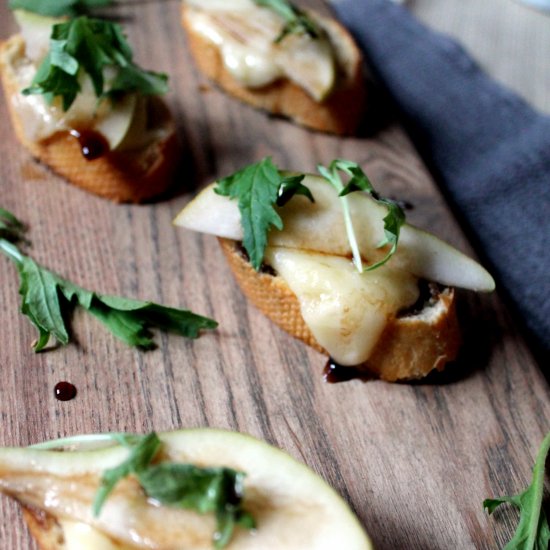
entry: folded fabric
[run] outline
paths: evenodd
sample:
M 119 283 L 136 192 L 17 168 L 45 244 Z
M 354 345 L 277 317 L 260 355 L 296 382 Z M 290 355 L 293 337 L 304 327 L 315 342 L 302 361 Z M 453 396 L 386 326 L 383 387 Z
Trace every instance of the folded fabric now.
M 508 294 L 528 329 L 534 334 L 544 353 L 550 351 L 550 118 L 537 112 L 516 95 L 487 76 L 459 44 L 448 37 L 430 30 L 413 17 L 406 9 L 387 0 L 332 0 L 336 14 L 355 36 L 373 72 L 400 110 L 413 141 L 464 224 L 483 258 L 488 262 L 500 288 Z

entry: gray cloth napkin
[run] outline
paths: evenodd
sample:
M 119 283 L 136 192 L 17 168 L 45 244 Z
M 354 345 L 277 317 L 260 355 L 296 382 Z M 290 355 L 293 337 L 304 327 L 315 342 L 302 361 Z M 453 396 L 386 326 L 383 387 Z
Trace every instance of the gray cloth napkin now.
M 499 288 L 505 291 L 544 355 L 550 351 L 550 118 L 539 113 L 510 91 L 488 77 L 459 44 L 443 35 L 430 30 L 413 17 L 406 9 L 387 0 L 333 0 L 333 7 L 337 15 L 353 34 L 364 52 L 371 70 L 394 101 L 414 142 L 497 281 Z

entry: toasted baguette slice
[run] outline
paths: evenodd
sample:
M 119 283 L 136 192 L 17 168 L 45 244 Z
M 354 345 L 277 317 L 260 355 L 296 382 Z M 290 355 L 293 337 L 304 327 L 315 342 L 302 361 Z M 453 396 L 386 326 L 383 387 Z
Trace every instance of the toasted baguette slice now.
M 190 23 L 190 9 L 184 2 L 182 9 L 182 24 L 188 35 L 191 52 L 200 70 L 229 94 L 257 108 L 288 118 L 301 125 L 316 130 L 339 135 L 351 135 L 355 134 L 361 122 L 366 106 L 366 87 L 364 79 L 361 54 L 351 36 L 337 21 L 314 14 L 314 18 L 327 33 L 334 50 L 340 72 L 335 89 L 324 102 L 317 102 L 300 87 L 288 79 L 280 79 L 261 88 L 248 88 L 243 86 L 226 70 L 218 47 L 194 31 Z
M 458 353 L 461 339 L 455 307 L 455 294 L 453 289 L 447 288 L 428 301 L 422 311 L 390 319 L 375 348 L 368 361 L 358 367 L 367 371 L 376 377 L 388 381 L 412 380 L 422 378 L 433 370 L 442 370 L 447 362 L 454 360 Z M 241 252 L 240 244 L 236 241 L 219 238 L 222 250 L 243 292 L 254 305 L 275 323 L 284 330 L 322 353 L 329 354 L 315 339 L 302 317 L 299 302 L 296 296 L 280 276 L 255 271 L 247 259 Z
M 116 202 L 140 202 L 151 198 L 164 192 L 170 184 L 177 164 L 179 147 L 174 120 L 162 100 L 155 98 L 149 98 L 148 118 L 162 137 L 142 149 L 120 152 L 112 151 L 94 160 L 87 160 L 83 157 L 80 144 L 67 130 L 60 131 L 43 140 L 37 142 L 30 140 L 26 135 L 14 104 L 20 95 L 20 88 L 17 77 L 17 67 L 25 55 L 25 42 L 19 34 L 0 44 L 0 71 L 13 126 L 18 139 L 31 153 L 35 157 L 73 184 L 87 191 Z

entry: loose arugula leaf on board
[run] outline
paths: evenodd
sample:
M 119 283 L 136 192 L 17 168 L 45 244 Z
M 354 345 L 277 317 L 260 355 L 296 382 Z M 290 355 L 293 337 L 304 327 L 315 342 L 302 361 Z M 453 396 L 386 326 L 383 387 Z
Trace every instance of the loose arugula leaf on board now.
M 99 320 L 117 337 L 129 345 L 147 349 L 153 348 L 154 344 L 149 329 L 153 327 L 189 338 L 197 338 L 203 329 L 213 329 L 217 327 L 217 322 L 187 310 L 172 308 L 150 302 L 136 300 L 115 296 L 103 295 L 83 288 L 46 269 L 24 254 L 11 242 L 5 237 L 22 238 L 22 224 L 10 213 L 0 208 L 0 251 L 14 262 L 18 270 L 20 278 L 21 312 L 27 316 L 38 331 L 38 338 L 34 346 L 36 352 L 42 351 L 53 336 L 59 344 L 66 345 L 69 341 L 69 335 L 66 324 L 65 315 L 72 306 L 76 304 L 85 309 Z M 9 231 L 1 228 L 8 227 Z
M 286 23 L 279 35 L 275 40 L 275 43 L 279 43 L 287 36 L 291 34 L 306 34 L 314 39 L 318 38 L 321 32 L 317 24 L 303 11 L 286 0 L 253 0 L 257 5 L 269 8 L 283 18 Z
M 320 174 L 337 190 L 342 201 L 342 205 L 348 237 L 353 256 L 353 261 L 360 273 L 364 270 L 352 222 L 348 203 L 346 197 L 350 192 L 363 191 L 367 193 L 377 202 L 383 205 L 388 209 L 388 214 L 383 218 L 385 238 L 378 246 L 382 247 L 390 244 L 390 249 L 383 259 L 366 268 L 366 271 L 371 271 L 385 264 L 392 256 L 396 252 L 401 228 L 405 221 L 405 213 L 398 204 L 391 200 L 380 196 L 374 189 L 369 179 L 358 164 L 344 159 L 336 159 L 327 168 L 321 165 L 317 167 Z M 344 172 L 350 179 L 345 187 L 338 172 Z
M 550 431 L 545 437 L 537 454 L 531 483 L 525 491 L 516 495 L 499 497 L 494 499 L 487 499 L 483 502 L 483 506 L 491 515 L 497 507 L 504 503 L 509 503 L 520 509 L 520 519 L 515 534 L 503 550 L 548 550 L 550 543 L 550 527 L 545 512 L 542 507 L 544 487 L 545 464 L 550 450 Z
M 269 232 L 272 227 L 281 230 L 283 226 L 282 221 L 275 208 L 282 194 L 286 203 L 294 194 L 302 194 L 313 200 L 311 193 L 301 182 L 304 177 L 296 176 L 285 176 L 277 168 L 269 156 L 256 163 L 251 165 L 225 178 L 218 180 L 217 185 L 214 190 L 217 194 L 237 199 L 241 217 L 241 222 L 243 229 L 243 245 L 248 254 L 251 264 L 256 270 L 260 269 L 262 262 Z
M 178 334 L 185 337 L 194 339 L 198 337 L 201 329 L 212 329 L 217 327 L 217 322 L 189 311 L 166 307 L 158 304 L 113 296 L 94 294 L 88 311 L 106 325 L 111 332 L 129 345 L 151 350 L 154 346 L 148 327 L 156 327 L 161 330 Z
M 67 345 L 69 338 L 63 315 L 62 306 L 59 297 L 60 279 L 52 273 L 43 269 L 29 257 L 23 256 L 21 260 L 16 264 L 20 275 L 21 312 L 28 317 L 38 330 L 39 336 L 33 348 L 38 352 L 45 348 L 52 335 L 61 345 Z
M 140 437 L 132 436 L 128 438 L 118 435 L 118 441 L 130 449 L 129 457 L 119 465 L 104 472 L 93 505 L 93 513 L 97 517 L 110 494 L 114 489 L 118 482 L 132 474 L 136 477 L 145 494 L 162 505 L 194 510 L 202 514 L 215 513 L 217 520 L 217 529 L 213 537 L 215 548 L 222 548 L 228 544 L 237 525 L 250 529 L 255 526 L 253 517 L 242 509 L 244 473 L 227 468 L 202 468 L 189 464 L 163 462 L 156 464 L 152 463 L 163 443 L 153 431 L 150 435 Z
M 91 9 L 95 8 L 108 6 L 112 4 L 114 0 L 9 0 L 9 8 L 12 10 L 21 9 L 39 14 L 45 16 L 59 17 L 60 16 L 68 16 L 73 17 L 79 14 L 85 13 Z
M 17 219 L 13 214 L 5 209 L 0 208 L 0 239 L 4 239 L 11 242 L 25 241 L 24 235 L 25 229 L 24 224 Z
M 81 89 L 80 79 L 82 73 L 87 73 L 91 80 L 97 98 L 129 92 L 137 92 L 143 95 L 162 94 L 167 91 L 167 75 L 143 70 L 132 61 L 133 55 L 120 26 L 113 22 L 81 16 L 74 19 L 54 25 L 50 41 L 50 50 L 38 70 L 30 86 L 23 90 L 22 94 L 43 94 L 47 101 L 52 101 L 54 97 L 61 97 L 64 110 L 68 110 Z M 104 71 L 107 67 L 113 68 L 116 74 L 106 88 Z

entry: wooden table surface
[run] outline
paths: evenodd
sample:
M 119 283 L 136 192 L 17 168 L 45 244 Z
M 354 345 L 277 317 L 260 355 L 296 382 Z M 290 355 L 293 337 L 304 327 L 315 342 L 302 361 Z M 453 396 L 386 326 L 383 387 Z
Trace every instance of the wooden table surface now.
M 1 445 L 26 445 L 47 439 L 84 432 L 166 430 L 184 427 L 209 426 L 241 430 L 279 446 L 323 476 L 351 504 L 379 549 L 501 548 L 512 535 L 517 517 L 510 509 L 489 518 L 480 504 L 485 497 L 520 491 L 528 484 L 536 450 L 550 424 L 550 388 L 516 324 L 497 293 L 486 297 L 460 292 L 467 339 L 460 359 L 444 376 L 414 385 L 354 381 L 330 386 L 322 380 L 325 358 L 283 333 L 246 302 L 229 273 L 215 239 L 177 229 L 170 222 L 201 185 L 269 154 L 279 165 L 305 171 L 339 156 L 359 161 L 384 194 L 398 196 L 415 204 L 409 218 L 467 252 L 472 252 L 424 166 L 397 123 L 391 123 L 370 137 L 341 139 L 314 133 L 255 111 L 232 100 L 207 84 L 195 69 L 179 26 L 177 1 L 145 0 L 121 3 L 129 37 L 141 65 L 170 73 L 172 90 L 167 99 L 177 119 L 184 150 L 173 197 L 150 205 L 116 205 L 73 188 L 32 160 L 17 144 L 8 120 L 6 101 L 0 101 L 0 203 L 29 224 L 34 258 L 85 287 L 188 308 L 221 320 L 219 330 L 192 341 L 165 334 L 157 335 L 158 350 L 146 353 L 130 349 L 102 329 L 93 319 L 77 311 L 73 319 L 74 344 L 42 354 L 33 354 L 34 329 L 19 313 L 18 279 L 11 263 L 0 258 L 0 364 L 2 383 L 0 390 Z M 492 73 L 503 81 L 511 74 L 529 74 L 518 90 L 542 109 L 550 110 L 549 63 L 540 56 L 550 51 L 550 19 L 507 0 L 419 2 L 410 5 L 422 18 L 462 37 Z M 34 549 L 15 504 L 2 497 L 0 501 L 0 547 L 9 550 Z M 75 383 L 79 393 L 73 401 L 58 402 L 52 388 L 61 379 Z M 16 29 L 4 2 L 0 7 L 0 37 L 6 37 Z M 514 25 L 514 40 L 493 40 Z

